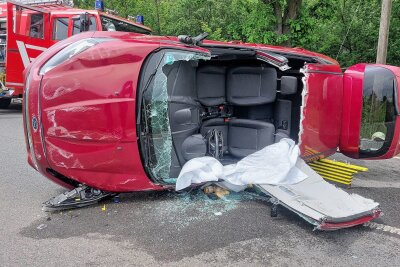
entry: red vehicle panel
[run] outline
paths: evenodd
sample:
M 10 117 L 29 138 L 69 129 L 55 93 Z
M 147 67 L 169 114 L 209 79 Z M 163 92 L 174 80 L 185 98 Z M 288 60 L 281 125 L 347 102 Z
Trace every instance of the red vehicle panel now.
M 343 87 L 342 84 L 342 73 L 339 65 L 322 65 L 308 64 L 305 69 L 305 80 L 304 103 L 302 125 L 302 130 L 300 146 L 304 160 L 314 160 L 318 158 L 323 158 L 335 153 L 339 142 L 341 124 L 342 102 Z
M 120 192 L 169 188 L 167 178 L 174 178 L 182 160 L 187 160 L 182 143 L 194 131 L 196 135 L 204 121 L 209 119 L 201 109 L 213 109 L 199 103 L 194 77 L 200 78 L 198 71 L 203 68 L 212 69 L 213 75 L 221 72 L 218 66 L 222 66 L 224 76 L 226 68 L 234 69 L 244 63 L 250 72 L 267 69 L 277 73 L 278 92 L 276 97 L 263 106 L 258 105 L 236 106 L 225 102 L 218 107 L 219 112 L 224 111 L 221 127 L 238 117 L 244 117 L 253 122 L 253 112 L 259 107 L 267 110 L 270 102 L 276 107 L 283 103 L 290 103 L 291 113 L 273 111 L 276 133 L 283 133 L 300 144 L 302 157 L 307 160 L 328 156 L 339 149 L 355 158 L 362 154 L 374 157 L 380 150 L 373 147 L 365 150 L 364 143 L 371 140 L 360 139 L 360 129 L 372 123 L 363 119 L 362 114 L 377 114 L 376 119 L 379 127 L 390 125 L 384 137 L 374 128 L 366 128 L 365 134 L 375 130 L 373 141 L 382 144 L 380 138 L 384 139 L 385 153 L 376 157 L 387 158 L 399 153 L 399 139 L 398 88 L 397 83 L 387 87 L 390 82 L 398 79 L 398 67 L 380 66 L 390 72 L 380 90 L 374 95 L 370 89 L 363 88 L 360 79 L 366 80 L 369 85 L 382 70 L 364 65 L 356 65 L 343 75 L 338 64 L 333 60 L 308 51 L 246 44 L 236 44 L 206 41 L 200 47 L 185 44 L 172 37 L 161 37 L 122 33 L 97 32 L 80 34 L 57 44 L 38 57 L 24 73 L 28 81 L 24 111 L 29 161 L 41 173 L 63 185 L 72 187 L 80 183 L 106 191 Z M 366 102 L 378 100 L 384 104 L 374 111 L 367 109 Z M 167 177 L 162 177 L 162 164 L 167 155 Z M 283 83 L 291 84 L 299 89 L 292 91 L 284 88 Z M 167 147 L 168 154 L 160 154 L 164 149 L 156 150 L 158 145 Z M 267 117 L 262 124 L 272 126 Z M 229 109 L 232 105 L 235 112 L 230 114 Z M 210 53 L 214 61 L 210 64 Z M 354 79 L 350 86 L 348 79 Z M 163 130 L 159 136 L 158 129 Z
M 27 5 L 22 4 L 11 1 L 7 1 L 3 6 L 0 16 L 5 22 L 7 32 L 6 37 L 7 49 L 5 50 L 6 58 L 5 68 L 6 80 L 6 86 L 13 90 L 0 95 L 0 101 L 5 98 L 18 97 L 22 97 L 24 81 L 22 75 L 23 70 L 37 57 L 44 51 L 59 41 L 79 33 L 86 31 L 104 31 L 111 30 L 144 33 L 150 33 L 151 29 L 143 25 L 135 23 L 129 20 L 95 10 L 84 10 L 52 3 L 47 5 L 43 3 Z M 83 22 L 81 16 L 85 14 L 87 16 Z
M 110 191 L 131 191 L 145 188 L 150 189 L 155 189 L 154 185 L 150 184 L 141 165 L 137 147 L 136 125 L 134 120 L 135 112 L 135 97 L 134 90 L 138 77 L 131 73 L 139 73 L 144 58 L 135 54 L 128 50 L 129 43 L 124 48 L 124 44 L 119 45 L 117 50 L 112 48 L 112 44 L 105 43 L 101 49 L 92 53 L 88 51 L 84 57 L 50 73 L 42 82 L 41 100 L 43 112 L 42 116 L 46 149 L 46 155 L 50 167 L 57 172 L 64 173 L 68 172 L 79 182 L 94 186 L 101 184 Z M 116 64 L 120 67 L 118 83 L 114 78 L 114 73 L 106 67 Z M 147 54 L 155 47 L 142 47 L 138 46 L 135 53 Z M 70 81 L 62 89 L 58 86 L 64 79 Z M 97 80 L 87 79 L 83 77 L 93 77 L 93 75 L 103 77 Z M 80 102 L 70 101 L 76 98 L 76 94 L 80 95 Z M 107 55 L 108 59 L 102 60 L 103 55 Z M 92 181 L 92 176 L 96 176 L 96 182 Z M 83 125 L 81 117 L 86 117 Z

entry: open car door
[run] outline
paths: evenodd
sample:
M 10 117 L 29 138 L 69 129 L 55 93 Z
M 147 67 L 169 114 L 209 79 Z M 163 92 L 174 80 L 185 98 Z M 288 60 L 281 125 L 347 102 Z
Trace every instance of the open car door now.
M 393 157 L 400 152 L 400 102 L 399 95 L 400 91 L 399 87 L 400 83 L 400 68 L 386 65 L 368 64 L 357 64 L 346 70 L 343 80 L 343 102 L 342 127 L 340 141 L 340 151 L 344 154 L 353 158 L 376 159 L 385 159 Z
M 308 222 L 315 226 L 315 229 L 322 230 L 335 230 L 359 225 L 370 221 L 380 216 L 381 212 L 379 207 L 379 203 L 356 194 L 350 194 L 334 185 L 327 182 L 301 159 L 297 160 L 296 167 L 308 176 L 301 182 L 295 184 L 285 185 L 270 185 L 266 184 L 260 185 L 255 185 L 262 192 L 271 197 L 271 202 L 275 205 L 281 205 L 292 211 Z
M 304 69 L 305 77 L 305 88 L 304 97 L 307 104 L 303 111 L 303 133 L 300 138 L 300 147 L 303 153 L 313 147 L 312 156 L 328 156 L 336 151 L 336 147 L 340 142 L 340 150 L 345 154 L 354 158 L 389 158 L 399 152 L 399 143 L 400 127 L 398 93 L 398 75 L 400 69 L 388 66 L 359 64 L 348 69 L 343 75 L 338 67 L 331 65 L 307 64 Z M 365 198 L 355 194 L 350 194 L 325 181 L 322 177 L 308 166 L 303 160 L 311 160 L 308 158 L 298 159 L 296 166 L 309 177 L 299 183 L 288 185 L 256 185 L 262 192 L 271 197 L 272 203 L 283 206 L 297 214 L 320 230 L 334 230 L 362 224 L 380 216 L 379 204 L 370 199 Z
M 17 89 L 18 94 L 22 94 L 23 80 L 23 72 L 30 62 L 38 56 L 50 46 L 49 13 L 44 12 L 42 9 L 11 2 L 7 2 L 7 29 L 8 33 L 7 44 L 6 70 L 7 74 L 6 79 L 6 86 L 7 86 Z

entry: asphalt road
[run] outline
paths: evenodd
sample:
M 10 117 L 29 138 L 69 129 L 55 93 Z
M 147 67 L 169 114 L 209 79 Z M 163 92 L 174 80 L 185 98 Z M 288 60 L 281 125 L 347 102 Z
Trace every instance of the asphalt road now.
M 260 266 L 306 266 L 315 265 L 338 266 L 400 266 L 400 180 L 400 158 L 375 162 L 354 161 L 355 163 L 369 167 L 370 171 L 357 177 L 350 191 L 372 198 L 380 203 L 385 214 L 371 227 L 361 226 L 333 232 L 319 232 L 292 213 L 282 210 L 277 218 L 270 218 L 270 205 L 263 199 L 250 194 L 232 195 L 226 200 L 211 201 L 198 192 L 188 195 L 177 195 L 170 193 L 139 193 L 122 195 L 118 204 L 110 200 L 98 205 L 77 210 L 49 214 L 41 211 L 41 203 L 60 193 L 63 189 L 44 178 L 27 165 L 20 107 L 14 105 L 8 110 L 0 110 L 0 146 L 1 150 L 0 201 L 0 266 L 158 266 L 199 266 L 241 265 Z

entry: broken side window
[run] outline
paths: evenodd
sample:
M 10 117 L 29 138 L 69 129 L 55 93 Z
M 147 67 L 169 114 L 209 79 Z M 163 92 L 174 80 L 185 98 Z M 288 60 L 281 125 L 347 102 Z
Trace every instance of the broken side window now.
M 173 64 L 179 61 L 196 61 L 201 59 L 208 60 L 210 57 L 192 52 L 180 51 L 174 51 L 170 50 L 165 52 L 161 58 L 153 76 L 151 76 L 152 81 L 148 81 L 147 86 L 143 91 L 142 112 L 142 118 L 146 127 L 146 146 L 141 149 L 147 150 L 141 153 L 146 154 L 148 170 L 155 180 L 164 180 L 170 178 L 170 170 L 172 161 L 173 143 L 169 117 L 169 97 L 167 87 L 167 83 L 168 79 L 163 70 L 164 66 Z

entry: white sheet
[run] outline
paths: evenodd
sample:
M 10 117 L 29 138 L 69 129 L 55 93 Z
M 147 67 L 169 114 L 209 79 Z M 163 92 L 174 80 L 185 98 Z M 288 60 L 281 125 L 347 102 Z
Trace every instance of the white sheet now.
M 178 178 L 176 184 L 176 191 L 181 190 L 189 186 L 193 183 L 200 183 L 214 181 L 225 181 L 225 186 L 231 184 L 239 190 L 250 184 L 261 184 L 282 185 L 299 183 L 308 177 L 295 166 L 298 159 L 300 152 L 298 147 L 293 140 L 284 138 L 279 142 L 264 148 L 244 158 L 235 164 L 224 166 L 216 159 L 212 157 L 206 157 L 196 158 L 189 161 L 184 165 Z

